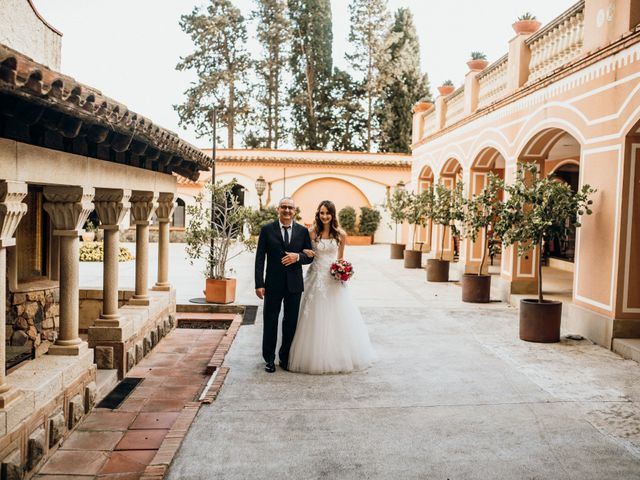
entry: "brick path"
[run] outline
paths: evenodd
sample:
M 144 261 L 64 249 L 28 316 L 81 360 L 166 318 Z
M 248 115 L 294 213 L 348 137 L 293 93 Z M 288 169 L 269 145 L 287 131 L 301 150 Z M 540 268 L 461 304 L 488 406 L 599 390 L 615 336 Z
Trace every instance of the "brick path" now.
M 203 402 L 210 403 L 214 399 L 224 380 L 228 369 L 220 366 L 240 326 L 241 318 L 236 315 L 229 330 L 193 329 L 176 329 L 159 342 L 152 352 L 130 371 L 126 376 L 145 378 L 115 410 L 96 408 L 87 416 L 41 469 L 36 479 L 139 479 L 149 480 L 162 478 Z M 199 401 L 200 394 L 205 388 L 214 370 L 218 372 L 203 400 Z

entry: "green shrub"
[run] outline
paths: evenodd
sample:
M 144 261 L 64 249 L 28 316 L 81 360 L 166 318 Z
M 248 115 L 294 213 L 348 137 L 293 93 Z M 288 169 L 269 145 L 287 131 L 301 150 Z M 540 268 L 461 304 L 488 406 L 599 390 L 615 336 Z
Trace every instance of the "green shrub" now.
M 486 54 L 485 54 L 482 52 L 477 51 L 473 51 L 472 53 L 471 51 L 471 59 L 474 60 L 486 60 L 487 58 Z
M 346 231 L 348 235 L 356 235 L 356 210 L 352 207 L 348 206 L 341 209 L 338 213 L 338 219 L 341 227 Z
M 377 209 L 369 207 L 364 206 L 360 208 L 361 213 L 360 218 L 360 222 L 358 230 L 360 235 L 370 236 L 374 234 L 377 230 L 379 226 L 381 219 L 381 214 Z

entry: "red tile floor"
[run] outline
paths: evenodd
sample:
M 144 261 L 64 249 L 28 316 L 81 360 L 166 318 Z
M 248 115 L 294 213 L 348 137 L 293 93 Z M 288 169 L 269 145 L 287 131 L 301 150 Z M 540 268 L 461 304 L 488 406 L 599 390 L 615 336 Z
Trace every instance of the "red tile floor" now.
M 145 378 L 115 410 L 96 408 L 85 418 L 44 465 L 34 478 L 39 480 L 68 478 L 72 480 L 87 479 L 162 479 L 182 440 L 202 403 L 211 403 L 217 394 L 228 370 L 221 365 L 242 320 L 236 316 L 229 330 L 193 329 L 174 329 L 140 362 L 126 376 Z M 211 375 L 206 373 L 219 368 L 218 374 L 202 402 L 198 400 Z

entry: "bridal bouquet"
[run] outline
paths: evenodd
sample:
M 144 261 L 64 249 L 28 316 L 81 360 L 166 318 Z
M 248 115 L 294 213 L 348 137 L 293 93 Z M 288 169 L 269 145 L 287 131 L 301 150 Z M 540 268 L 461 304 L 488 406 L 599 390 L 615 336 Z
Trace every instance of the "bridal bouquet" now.
M 348 281 L 354 273 L 353 267 L 351 263 L 345 260 L 341 259 L 342 260 L 337 260 L 331 264 L 330 270 L 330 274 L 337 280 L 344 282 Z

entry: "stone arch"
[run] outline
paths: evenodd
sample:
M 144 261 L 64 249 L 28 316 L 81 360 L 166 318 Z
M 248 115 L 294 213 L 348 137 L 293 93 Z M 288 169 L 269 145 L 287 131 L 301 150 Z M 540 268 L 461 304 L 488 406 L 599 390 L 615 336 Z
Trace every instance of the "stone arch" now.
M 353 206 L 358 212 L 360 207 L 365 206 L 370 207 L 371 203 L 362 190 L 352 183 L 342 179 L 331 177 L 321 177 L 309 181 L 300 186 L 292 195 L 296 205 L 301 209 L 302 222 L 306 224 L 312 224 L 317 206 L 322 200 L 329 199 L 335 203 L 337 211 L 347 206 Z

